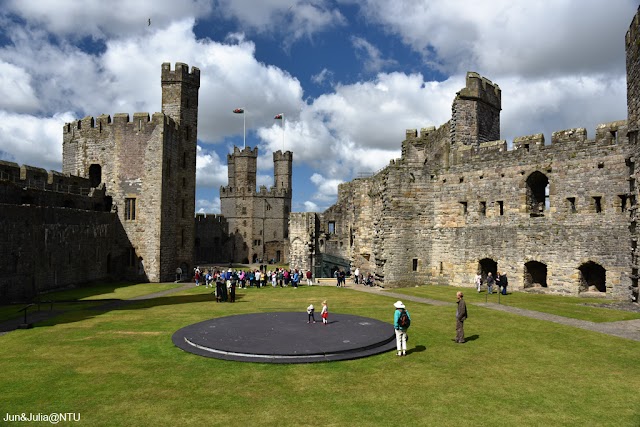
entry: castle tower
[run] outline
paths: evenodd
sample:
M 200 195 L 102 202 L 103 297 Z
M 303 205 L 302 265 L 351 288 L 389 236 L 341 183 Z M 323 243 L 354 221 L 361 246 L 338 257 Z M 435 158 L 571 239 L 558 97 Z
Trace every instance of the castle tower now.
M 256 191 L 256 184 L 257 164 L 258 150 L 256 146 L 253 150 L 247 146 L 241 150 L 237 147 L 234 147 L 234 153 L 227 156 L 228 164 L 229 187 L 233 188 L 235 192 L 240 189 L 251 192 Z
M 289 151 L 283 153 L 279 150 L 273 153 L 274 169 L 274 185 L 277 190 L 291 190 L 292 168 L 292 153 Z
M 473 72 L 468 72 L 466 78 L 466 87 L 457 93 L 452 106 L 452 115 L 450 127 L 451 141 L 452 145 L 458 144 L 467 145 L 476 145 L 482 142 L 500 140 L 501 91 L 499 86 Z
M 640 8 L 639 11 L 634 17 L 625 38 L 627 85 L 628 126 L 629 136 L 635 136 L 640 128 Z
M 178 125 L 179 139 L 178 145 L 166 158 L 167 164 L 164 173 L 167 189 L 162 193 L 176 198 L 166 200 L 166 208 L 163 214 L 165 222 L 163 233 L 167 241 L 162 243 L 176 247 L 175 259 L 166 261 L 174 264 L 173 269 L 179 265 L 190 266 L 193 262 L 195 243 L 195 225 L 194 218 L 195 206 L 197 131 L 198 107 L 198 94 L 200 83 L 200 70 L 194 67 L 190 73 L 188 65 L 181 63 L 175 63 L 175 70 L 171 70 L 171 65 L 163 62 L 161 75 L 162 93 L 162 112 L 173 119 Z M 170 169 L 174 169 L 173 175 Z

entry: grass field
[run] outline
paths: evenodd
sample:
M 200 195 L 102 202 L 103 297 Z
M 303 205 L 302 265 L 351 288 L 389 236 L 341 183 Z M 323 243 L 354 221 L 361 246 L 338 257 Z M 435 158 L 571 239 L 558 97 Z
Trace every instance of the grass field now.
M 400 359 L 391 352 L 359 360 L 299 365 L 278 365 L 230 362 L 196 356 L 173 347 L 171 336 L 178 328 L 214 317 L 255 312 L 291 310 L 301 312 L 303 318 L 306 305 L 328 299 L 331 312 L 361 315 L 392 322 L 394 298 L 331 287 L 312 287 L 239 290 L 236 304 L 215 304 L 208 290 L 200 287 L 163 297 L 136 302 L 107 312 L 78 308 L 38 325 L 33 330 L 18 330 L 0 337 L 0 425 L 37 425 L 21 422 L 3 422 L 7 414 L 65 412 L 81 413 L 81 422 L 58 425 L 123 426 L 365 426 L 640 426 L 640 342 L 632 341 L 477 307 L 468 301 L 472 315 L 464 327 L 470 342 L 459 346 L 452 342 L 455 332 L 454 305 L 439 307 L 407 302 L 412 319 L 408 356 Z M 84 298 L 114 298 L 114 294 L 131 295 L 157 290 L 149 284 L 97 290 Z M 452 301 L 450 289 L 439 289 L 441 298 Z M 403 292 L 425 292 L 421 287 Z

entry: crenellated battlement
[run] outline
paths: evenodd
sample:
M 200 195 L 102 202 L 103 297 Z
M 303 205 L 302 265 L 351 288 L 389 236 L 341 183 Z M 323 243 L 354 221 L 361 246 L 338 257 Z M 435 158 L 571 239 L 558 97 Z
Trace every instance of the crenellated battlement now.
M 501 110 L 501 90 L 499 86 L 488 79 L 475 72 L 467 72 L 466 79 L 466 87 L 461 90 L 457 93 L 457 97 L 464 99 L 474 99 L 481 100 L 490 105 Z
M 195 218 L 196 222 L 203 223 L 226 223 L 226 218 L 222 215 L 218 214 L 196 213 Z
M 86 195 L 90 194 L 91 182 L 88 178 L 84 178 L 68 174 L 64 174 L 54 170 L 48 171 L 41 168 L 28 165 L 20 165 L 16 163 L 4 161 L 0 160 L 0 181 L 8 181 L 13 182 L 24 188 L 32 188 L 42 190 Z
M 175 63 L 175 70 L 171 70 L 171 63 L 163 63 L 161 69 L 161 75 L 162 83 L 168 83 L 185 82 L 198 87 L 200 86 L 200 70 L 196 67 L 192 67 L 190 72 L 188 65 L 180 62 Z
M 257 191 L 248 188 L 240 187 L 238 188 L 230 186 L 220 186 L 220 197 L 238 197 L 281 198 L 286 198 L 291 196 L 291 190 L 284 188 L 270 187 L 268 190 L 266 186 L 262 185 Z
M 637 38 L 640 31 L 640 6 L 637 13 L 634 16 L 631 22 L 628 30 L 625 36 L 625 44 L 628 49 L 631 45 Z
M 291 162 L 292 160 L 292 152 L 290 151 L 283 152 L 280 150 L 277 151 L 273 153 L 273 158 L 274 162 L 279 161 L 287 161 Z
M 96 132 L 100 133 L 105 132 L 112 132 L 116 129 L 126 132 L 151 133 L 155 130 L 156 126 L 161 124 L 174 130 L 178 129 L 177 123 L 170 117 L 161 113 L 156 112 L 150 117 L 149 113 L 143 112 L 137 112 L 133 114 L 133 121 L 128 113 L 117 113 L 113 115 L 113 120 L 110 115 L 101 115 L 97 117 L 88 116 L 76 121 L 67 123 L 63 127 L 63 134 L 72 137 L 77 136 L 82 136 L 87 132 Z M 63 142 L 67 142 L 71 139 L 65 137 Z
M 236 146 L 234 146 L 234 151 L 232 154 L 228 154 L 227 157 L 229 161 L 235 157 L 252 157 L 257 158 L 258 156 L 258 148 L 257 146 L 252 149 L 251 147 L 245 147 L 242 149 Z

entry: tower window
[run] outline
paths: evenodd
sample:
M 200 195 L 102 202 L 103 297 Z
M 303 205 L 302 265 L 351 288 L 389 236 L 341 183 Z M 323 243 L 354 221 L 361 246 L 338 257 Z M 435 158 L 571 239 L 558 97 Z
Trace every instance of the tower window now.
M 132 221 L 136 219 L 136 198 L 125 198 L 125 220 L 127 220 Z
M 331 234 L 335 234 L 335 221 L 332 221 L 328 222 L 328 233 Z

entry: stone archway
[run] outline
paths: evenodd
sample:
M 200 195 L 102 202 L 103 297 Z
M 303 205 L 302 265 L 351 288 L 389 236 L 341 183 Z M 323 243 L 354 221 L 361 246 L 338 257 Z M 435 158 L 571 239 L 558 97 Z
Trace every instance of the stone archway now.
M 491 272 L 494 277 L 496 276 L 497 272 L 497 262 L 490 258 L 485 258 L 478 261 L 477 274 L 481 274 L 483 282 L 485 281 L 488 273 Z
M 547 286 L 547 265 L 543 263 L 536 261 L 530 261 L 524 264 L 524 288 L 528 288 L 540 286 L 546 288 Z
M 581 292 L 586 292 L 590 291 L 597 292 L 606 292 L 606 270 L 599 264 L 589 260 L 588 262 L 584 263 L 578 268 L 580 277 L 579 290 Z

